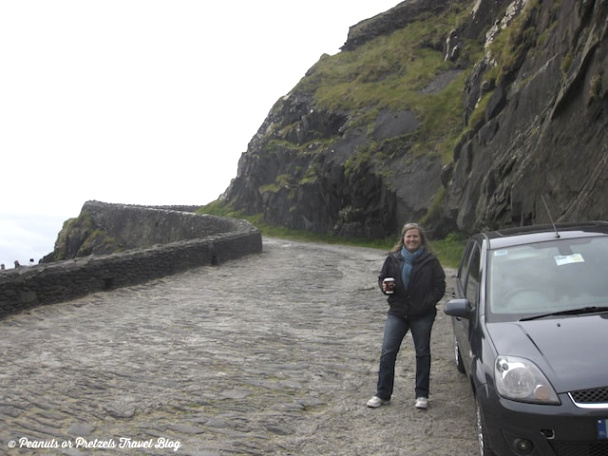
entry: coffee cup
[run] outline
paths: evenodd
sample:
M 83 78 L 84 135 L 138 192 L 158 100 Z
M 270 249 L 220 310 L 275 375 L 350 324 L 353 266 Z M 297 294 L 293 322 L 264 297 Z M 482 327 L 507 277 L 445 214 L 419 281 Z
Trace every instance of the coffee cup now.
M 388 277 L 383 280 L 383 285 L 384 285 L 383 289 L 386 294 L 392 294 L 394 293 L 395 285 L 395 279 L 391 277 Z

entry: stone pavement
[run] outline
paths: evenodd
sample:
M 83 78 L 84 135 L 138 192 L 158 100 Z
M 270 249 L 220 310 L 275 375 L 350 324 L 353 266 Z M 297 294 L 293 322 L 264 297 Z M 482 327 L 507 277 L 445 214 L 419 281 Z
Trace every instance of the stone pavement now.
M 467 456 L 478 453 L 473 402 L 468 384 L 453 366 L 452 332 L 449 319 L 440 310 L 434 330 L 431 404 L 427 412 L 414 409 L 414 352 L 408 335 L 398 361 L 396 388 L 392 404 L 373 410 L 364 405 L 375 391 L 376 373 L 386 307 L 385 299 L 377 289 L 376 278 L 385 254 L 379 250 L 265 239 L 263 252 L 217 266 L 203 267 L 141 285 L 92 295 L 70 302 L 43 307 L 0 320 L 0 455 L 112 455 L 131 454 L 212 456 L 235 455 L 383 455 Z M 448 271 L 448 297 L 453 283 L 453 271 Z

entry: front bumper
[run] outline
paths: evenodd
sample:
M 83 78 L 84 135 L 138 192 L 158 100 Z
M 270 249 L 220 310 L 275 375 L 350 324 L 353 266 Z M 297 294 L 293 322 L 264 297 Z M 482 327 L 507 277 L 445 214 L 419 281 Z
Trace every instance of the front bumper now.
M 608 456 L 608 439 L 600 438 L 601 433 L 598 429 L 598 420 L 608 419 L 608 409 L 584 409 L 576 407 L 567 394 L 559 395 L 562 405 L 543 405 L 522 403 L 501 398 L 493 389 L 484 388 L 477 391 L 477 398 L 486 423 L 486 430 L 493 450 L 499 456 Z M 531 449 L 524 451 L 518 450 L 523 439 L 531 443 Z

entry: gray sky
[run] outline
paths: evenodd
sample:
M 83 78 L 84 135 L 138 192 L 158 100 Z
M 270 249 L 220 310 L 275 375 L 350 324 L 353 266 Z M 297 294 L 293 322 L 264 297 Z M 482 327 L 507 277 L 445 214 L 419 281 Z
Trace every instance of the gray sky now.
M 290 91 L 323 53 L 336 54 L 347 38 L 349 26 L 393 7 L 398 1 L 311 0 L 305 3 L 282 0 L 211 2 L 187 0 L 22 0 L 16 1 L 0 0 L 0 62 L 0 147 L 2 151 L 0 217 L 0 262 L 12 265 L 14 258 L 23 262 L 50 252 L 63 220 L 77 216 L 84 202 L 93 199 L 106 202 L 134 204 L 204 204 L 216 199 L 236 175 L 238 159 L 276 100 Z

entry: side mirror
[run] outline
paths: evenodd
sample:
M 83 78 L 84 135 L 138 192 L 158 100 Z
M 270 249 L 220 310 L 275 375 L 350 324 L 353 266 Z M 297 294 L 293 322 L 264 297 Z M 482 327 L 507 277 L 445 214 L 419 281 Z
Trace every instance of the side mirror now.
M 457 299 L 453 299 L 447 302 L 444 309 L 444 313 L 451 316 L 463 318 L 467 319 L 471 318 L 472 309 L 469 300 L 465 298 L 461 298 Z

